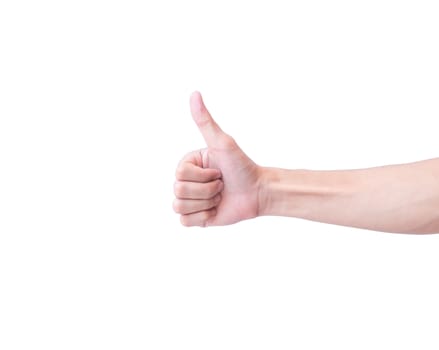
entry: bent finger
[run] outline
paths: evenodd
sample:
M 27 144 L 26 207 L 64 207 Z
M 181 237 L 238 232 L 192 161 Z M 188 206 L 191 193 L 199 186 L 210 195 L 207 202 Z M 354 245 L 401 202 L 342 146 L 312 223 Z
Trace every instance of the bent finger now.
M 204 183 L 212 181 L 221 177 L 221 173 L 219 169 L 209 168 L 203 168 L 189 162 L 183 162 L 177 167 L 176 174 L 176 179 L 180 181 L 188 181 L 199 182 Z
M 212 208 L 212 209 L 195 213 L 185 215 L 181 215 L 180 220 L 181 224 L 188 227 L 191 226 L 195 226 L 206 227 L 209 225 L 209 221 L 215 216 L 217 212 L 216 208 Z
M 174 192 L 176 197 L 180 199 L 210 199 L 223 190 L 223 181 L 219 180 L 215 180 L 207 183 L 189 182 L 181 181 L 177 181 L 174 186 Z
M 173 203 L 173 207 L 175 212 L 184 215 L 198 212 L 210 209 L 218 205 L 221 199 L 221 195 L 219 194 L 214 197 L 210 199 L 204 200 L 182 199 L 175 199 Z

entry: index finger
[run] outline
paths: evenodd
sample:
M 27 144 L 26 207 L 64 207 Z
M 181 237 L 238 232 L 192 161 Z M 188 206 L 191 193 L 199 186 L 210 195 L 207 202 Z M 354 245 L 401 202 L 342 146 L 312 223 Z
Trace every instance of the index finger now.
M 183 162 L 177 167 L 176 174 L 176 179 L 180 181 L 187 181 L 204 183 L 212 181 L 221 178 L 221 173 L 219 169 L 209 168 L 202 168 L 192 163 L 188 162 Z

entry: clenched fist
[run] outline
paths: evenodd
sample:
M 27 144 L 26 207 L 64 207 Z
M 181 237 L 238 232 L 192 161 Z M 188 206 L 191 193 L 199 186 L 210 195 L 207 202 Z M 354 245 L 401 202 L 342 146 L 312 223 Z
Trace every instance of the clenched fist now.
M 181 223 L 185 226 L 207 226 L 232 224 L 242 220 L 253 218 L 258 215 L 259 207 L 258 199 L 259 197 L 260 167 L 253 162 L 240 148 L 232 137 L 223 132 L 213 119 L 206 108 L 199 92 L 194 92 L 190 99 L 190 107 L 192 116 L 206 142 L 207 148 L 189 153 L 179 163 L 176 172 L 176 179 L 174 190 L 176 198 L 173 204 L 174 210 L 181 215 Z

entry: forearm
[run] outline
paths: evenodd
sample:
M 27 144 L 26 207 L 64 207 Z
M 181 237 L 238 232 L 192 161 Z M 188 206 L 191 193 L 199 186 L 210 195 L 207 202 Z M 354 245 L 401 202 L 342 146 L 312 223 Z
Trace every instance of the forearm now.
M 261 168 L 259 203 L 259 215 L 270 215 L 287 216 L 340 225 L 382 231 L 408 233 L 439 233 L 439 158 L 414 163 L 355 170 L 329 171 L 295 170 L 288 170 L 272 168 Z

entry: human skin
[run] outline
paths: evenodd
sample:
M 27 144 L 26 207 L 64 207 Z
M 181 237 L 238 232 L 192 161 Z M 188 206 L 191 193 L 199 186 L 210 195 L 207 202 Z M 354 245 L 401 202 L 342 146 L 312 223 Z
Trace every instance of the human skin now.
M 185 226 L 214 226 L 231 224 L 264 215 L 293 217 L 333 224 L 380 231 L 400 233 L 439 233 L 439 158 L 432 159 L 406 164 L 391 165 L 365 169 L 324 171 L 270 168 L 257 165 L 243 152 L 234 139 L 221 130 L 206 108 L 199 92 L 194 92 L 190 99 L 191 114 L 206 143 L 207 148 L 187 154 L 178 164 L 176 173 L 174 209 L 180 216 L 181 223 Z

